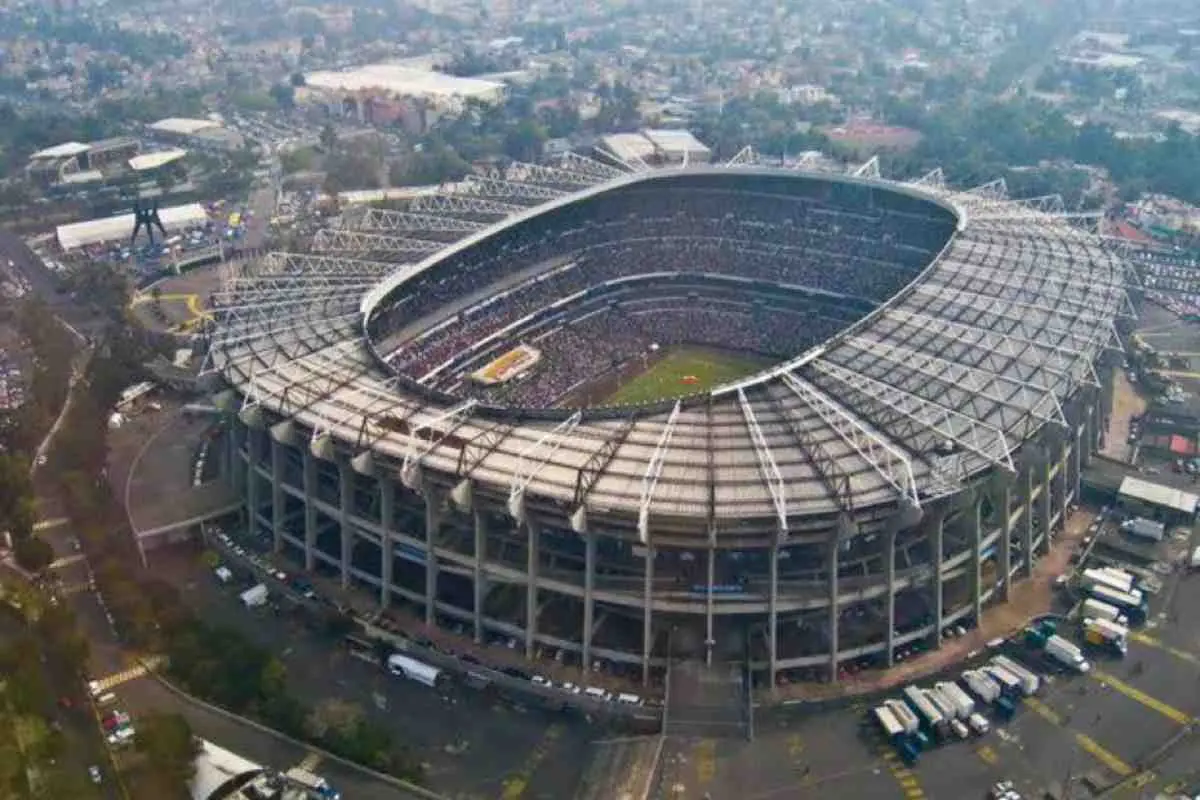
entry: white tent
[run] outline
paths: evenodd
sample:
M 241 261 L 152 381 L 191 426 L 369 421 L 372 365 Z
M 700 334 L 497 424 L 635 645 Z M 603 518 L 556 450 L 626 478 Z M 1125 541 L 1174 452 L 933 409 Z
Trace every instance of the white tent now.
M 135 216 L 131 213 L 104 218 L 58 226 L 56 233 L 59 247 L 65 252 L 95 244 L 101 244 L 126 239 L 133 233 Z M 183 230 L 206 224 L 210 220 L 207 211 L 198 203 L 159 209 L 159 216 L 164 226 L 168 231 Z

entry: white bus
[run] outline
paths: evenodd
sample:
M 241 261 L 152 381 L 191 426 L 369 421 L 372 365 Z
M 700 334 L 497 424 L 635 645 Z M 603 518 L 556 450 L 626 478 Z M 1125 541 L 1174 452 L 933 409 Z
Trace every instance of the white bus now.
M 443 672 L 442 670 L 410 657 L 399 654 L 391 654 L 387 660 L 387 669 L 393 675 L 407 678 L 432 688 L 437 686 Z

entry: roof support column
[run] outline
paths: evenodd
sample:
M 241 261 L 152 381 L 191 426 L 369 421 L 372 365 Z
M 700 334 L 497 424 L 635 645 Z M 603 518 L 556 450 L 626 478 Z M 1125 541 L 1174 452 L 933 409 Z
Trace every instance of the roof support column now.
M 584 534 L 585 546 L 585 565 L 583 609 L 582 654 L 582 662 L 585 673 L 591 669 L 591 651 L 594 622 L 594 589 L 596 562 L 596 543 L 594 534 L 590 531 Z
M 425 623 L 430 626 L 436 626 L 436 614 L 438 579 L 438 569 L 436 549 L 442 512 L 440 498 L 435 489 L 426 488 L 423 494 L 425 509 L 426 571 L 425 592 L 426 596 L 425 611 Z
M 1032 578 L 1034 557 L 1034 539 L 1033 504 L 1032 500 L 1034 485 L 1033 475 L 1035 468 L 1032 464 L 1025 468 L 1024 487 L 1023 542 L 1023 553 L 1024 557 L 1022 574 L 1025 579 Z
M 303 468 L 304 514 L 304 563 L 306 571 L 311 572 L 315 569 L 315 550 L 317 538 L 317 512 L 315 501 L 317 494 L 317 460 L 312 454 L 309 448 L 305 447 L 302 450 Z
M 653 646 L 653 613 L 652 609 L 655 549 L 653 545 L 648 542 L 645 548 L 643 607 L 643 647 L 642 674 L 643 686 L 649 686 L 651 653 Z
M 385 474 L 378 479 L 380 495 L 381 564 L 380 607 L 386 610 L 390 605 L 395 555 L 392 537 L 392 524 L 394 516 L 395 494 L 395 487 L 390 475 Z
M 769 555 L 768 638 L 768 686 L 772 692 L 775 686 L 778 666 L 778 566 L 780 551 L 780 537 L 776 534 Z
M 840 616 L 839 595 L 839 543 L 836 534 L 830 538 L 828 558 L 828 589 L 829 611 L 828 625 L 829 633 L 829 683 L 837 683 L 839 674 L 838 668 L 839 656 L 839 620 Z
M 484 606 L 487 590 L 487 579 L 485 569 L 487 558 L 487 534 L 488 530 L 487 519 L 483 511 L 475 510 L 473 514 L 474 532 L 474 565 L 473 596 L 474 638 L 476 644 L 484 644 Z
M 972 536 L 972 596 L 974 620 L 977 627 L 981 624 L 983 605 L 983 540 L 982 497 L 978 497 L 972 500 L 971 510 L 972 518 L 971 522 Z
M 251 536 L 256 536 L 258 532 L 258 516 L 260 501 L 259 491 L 260 485 L 260 478 L 257 470 L 261 449 L 260 445 L 263 432 L 259 429 L 247 426 L 246 431 L 246 468 L 245 472 L 246 484 L 247 530 Z
M 896 555 L 896 547 L 898 535 L 898 525 L 896 521 L 889 521 L 883 537 L 885 549 L 884 557 L 886 592 L 886 663 L 888 667 L 893 666 L 894 662 L 896 630 L 895 620 L 896 616 L 896 594 L 895 589 Z
M 230 484 L 235 490 L 245 486 L 245 479 L 244 472 L 246 464 L 242 457 L 242 446 L 245 442 L 248 428 L 234 416 L 228 427 L 227 444 L 228 461 Z
M 707 551 L 706 568 L 706 582 L 705 613 L 706 621 L 705 658 L 706 666 L 712 666 L 715 643 L 714 624 L 714 593 L 716 549 L 711 544 Z
M 338 515 L 340 535 L 341 573 L 341 585 L 343 589 L 349 588 L 350 584 L 352 555 L 354 547 L 354 533 L 350 520 L 351 512 L 354 498 L 354 473 L 348 461 L 342 461 L 338 462 L 339 484 L 339 500 Z
M 939 513 L 931 520 L 930 535 L 930 542 L 932 553 L 932 568 L 931 587 L 933 618 L 934 622 L 931 643 L 934 648 L 940 648 L 942 644 L 942 633 L 944 614 L 944 596 L 943 573 L 945 513 Z
M 1000 584 L 1001 600 L 1007 602 L 1011 595 L 1011 574 L 1012 570 L 1011 559 L 1012 522 L 1011 517 L 1011 485 L 1006 479 L 1003 485 L 995 494 L 995 501 L 1000 505 L 1000 516 L 1001 534 L 999 538 L 999 552 Z
M 1042 480 L 1041 507 L 1040 516 L 1042 531 L 1042 540 L 1041 551 L 1043 555 L 1048 554 L 1052 546 L 1051 531 L 1051 522 L 1053 510 L 1052 503 L 1053 486 L 1051 476 L 1052 461 L 1046 453 L 1040 471 Z
M 1084 451 L 1088 446 L 1087 434 L 1088 430 L 1088 416 L 1085 412 L 1084 418 L 1076 430 L 1073 448 L 1073 470 L 1071 487 L 1075 505 L 1081 505 L 1081 486 L 1082 470 L 1084 466 Z
M 278 554 L 282 551 L 285 513 L 285 497 L 283 489 L 283 446 L 271 436 L 270 442 L 271 472 L 272 537 L 272 548 L 274 553 Z
M 539 560 L 540 530 L 539 525 L 531 519 L 526 522 L 528 539 L 527 554 L 526 614 L 525 637 L 525 654 L 527 659 L 533 659 L 537 631 L 539 592 Z

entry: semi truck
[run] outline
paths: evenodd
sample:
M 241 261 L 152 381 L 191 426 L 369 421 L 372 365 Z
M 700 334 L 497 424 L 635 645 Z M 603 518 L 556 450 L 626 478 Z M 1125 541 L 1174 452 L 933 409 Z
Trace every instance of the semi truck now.
M 950 731 L 948 721 L 938 708 L 928 699 L 924 692 L 917 687 L 910 685 L 903 690 L 902 694 L 905 701 L 911 708 L 921 722 L 921 728 L 936 742 L 947 741 Z
M 1081 581 L 1085 588 L 1107 587 L 1115 591 L 1125 593 L 1136 599 L 1140 603 L 1145 599 L 1142 592 L 1134 587 L 1134 582 L 1132 576 L 1125 575 L 1123 577 L 1107 570 L 1095 569 L 1087 569 L 1081 575 Z
M 1006 670 L 1020 680 L 1023 696 L 1030 696 L 1035 695 L 1040 687 L 1040 679 L 1036 674 L 1007 656 L 998 655 L 993 658 L 992 663 Z
M 979 670 L 967 670 L 962 673 L 961 680 L 975 696 L 985 703 L 991 704 L 1000 697 L 1001 691 L 999 684 L 990 676 Z
M 1125 521 L 1121 525 L 1121 530 L 1131 535 L 1157 542 L 1163 540 L 1165 533 L 1165 524 L 1139 517 Z
M 1104 619 L 1121 625 L 1128 626 L 1128 618 L 1118 607 L 1093 597 L 1089 597 L 1082 603 L 1082 616 L 1086 619 Z
M 1128 628 L 1112 621 L 1103 619 L 1086 619 L 1084 625 L 1085 640 L 1087 644 L 1112 652 L 1123 657 L 1128 652 Z
M 903 727 L 907 734 L 916 734 L 920 726 L 920 722 L 918 718 L 909 706 L 902 701 L 895 699 L 889 699 L 884 701 L 884 707 L 891 712 L 893 716 Z
M 1047 639 L 1044 649 L 1045 654 L 1063 665 L 1079 673 L 1084 674 L 1090 671 L 1090 665 L 1077 645 L 1056 634 Z
M 1125 613 L 1131 625 L 1139 625 L 1145 622 L 1147 611 L 1147 606 L 1144 599 L 1112 588 L 1104 585 L 1090 587 L 1088 592 L 1091 597 L 1118 608 Z
M 920 748 L 918 741 L 914 737 L 897 718 L 891 709 L 885 705 L 877 707 L 872 710 L 872 715 L 876 724 L 884 734 L 892 745 L 903 762 L 908 766 L 914 765 L 919 758 Z
M 975 710 L 974 700 L 963 690 L 953 682 L 939 682 L 935 686 L 938 692 L 948 701 L 952 704 L 956 715 L 960 720 L 967 720 Z
M 1000 685 L 1002 697 L 1019 698 L 1024 695 L 1024 688 L 1020 679 L 1002 666 L 992 663 L 982 669 Z

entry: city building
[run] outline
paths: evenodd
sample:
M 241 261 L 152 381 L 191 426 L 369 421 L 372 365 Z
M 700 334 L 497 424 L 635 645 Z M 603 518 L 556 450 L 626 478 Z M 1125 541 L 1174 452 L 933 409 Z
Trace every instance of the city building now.
M 180 144 L 196 150 L 215 152 L 226 152 L 238 150 L 244 146 L 245 140 L 241 134 L 226 127 L 219 122 L 208 119 L 176 118 L 167 118 L 147 125 L 147 132 L 151 137 L 168 144 Z

